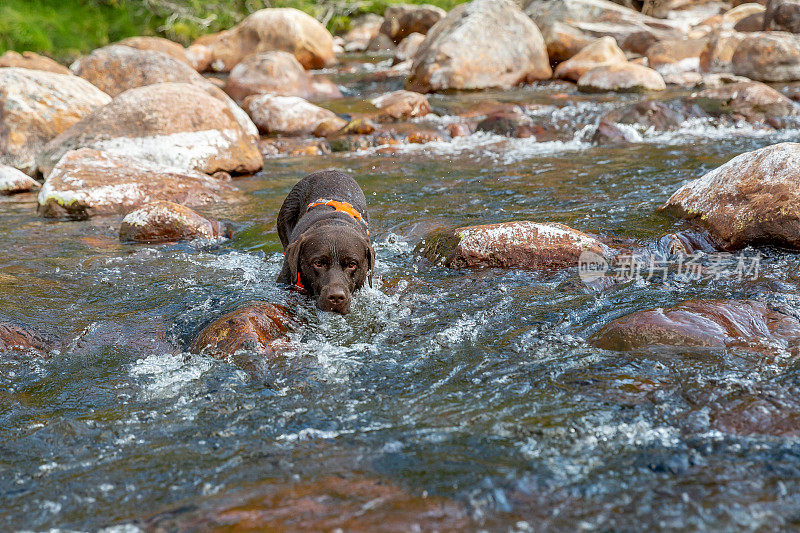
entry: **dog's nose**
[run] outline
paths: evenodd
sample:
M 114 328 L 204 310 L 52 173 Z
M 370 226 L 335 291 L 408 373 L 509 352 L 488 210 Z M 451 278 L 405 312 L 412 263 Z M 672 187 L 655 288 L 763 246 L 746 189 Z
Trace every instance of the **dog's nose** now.
M 329 292 L 327 299 L 330 303 L 335 306 L 340 305 L 346 301 L 346 296 L 343 290 L 333 290 Z

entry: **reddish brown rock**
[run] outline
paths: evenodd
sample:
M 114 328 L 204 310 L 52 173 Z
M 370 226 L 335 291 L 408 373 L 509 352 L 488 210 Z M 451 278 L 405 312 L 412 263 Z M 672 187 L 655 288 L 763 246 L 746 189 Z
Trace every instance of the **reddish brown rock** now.
M 597 38 L 591 36 L 570 25 L 559 22 L 554 22 L 540 29 L 545 41 L 550 60 L 554 63 L 560 63 L 568 60 L 577 54 L 586 47 L 597 41 Z
M 329 531 L 405 533 L 411 531 L 468 531 L 472 525 L 466 510 L 456 502 L 433 496 L 416 496 L 389 482 L 361 477 L 338 477 L 334 476 L 286 483 L 278 480 L 272 480 L 231 493 L 212 496 L 201 502 L 157 514 L 143 521 L 147 531 Z
M 54 348 L 55 344 L 53 340 L 36 331 L 34 328 L 18 322 L 0 318 L 0 353 L 21 351 L 42 357 L 47 357 Z
M 431 107 L 426 96 L 416 92 L 400 90 L 382 95 L 371 100 L 372 104 L 381 111 L 381 116 L 386 118 L 395 120 L 422 117 L 431 112 Z
M 590 70 L 598 66 L 613 64 L 627 63 L 627 58 L 625 54 L 617 45 L 615 40 L 611 37 L 602 37 L 586 47 L 569 59 L 558 65 L 554 72 L 554 78 L 562 79 L 566 79 L 577 82 L 580 77 Z
M 186 171 L 116 154 L 110 154 L 87 148 L 83 148 L 66 154 L 53 169 L 38 196 L 40 216 L 75 219 L 84 219 L 97 215 L 126 213 L 145 204 L 159 200 L 165 200 L 187 205 L 196 206 L 217 202 L 234 190 L 230 185 L 198 172 Z
M 205 80 L 189 65 L 161 52 L 149 50 L 142 50 L 118 44 L 94 50 L 91 54 L 78 60 L 71 65 L 72 72 L 83 78 L 113 97 L 129 89 L 163 82 L 201 83 Z
M 800 3 L 796 0 L 771 0 L 765 4 L 767 5 L 764 15 L 764 24 L 763 28 L 766 30 L 773 30 L 784 31 L 794 33 L 800 33 Z
M 477 124 L 476 130 L 501 135 L 518 138 L 527 138 L 535 136 L 536 125 L 532 119 L 526 115 L 520 112 L 500 112 L 490 114 Z
M 572 48 L 570 44 L 606 36 L 613 37 L 622 50 L 638 54 L 644 54 L 650 46 L 659 41 L 683 38 L 683 32 L 679 24 L 667 20 L 654 18 L 623 6 L 606 0 L 534 0 L 526 3 L 525 11 L 534 21 L 546 37 L 548 51 L 552 51 L 552 59 L 565 60 L 572 56 L 568 53 L 572 49 L 575 54 L 583 47 Z
M 653 45 L 647 50 L 646 55 L 648 62 L 648 66 L 661 72 L 672 71 L 681 71 L 697 69 L 699 65 L 700 55 L 705 49 L 708 43 L 708 39 L 682 39 L 678 40 L 662 41 Z
M 414 57 L 412 69 L 406 84 L 408 89 L 424 93 L 448 89 L 480 89 L 492 87 L 508 88 L 522 83 L 551 78 L 552 73 L 544 41 L 536 25 L 511 0 L 474 0 L 469 3 L 457 6 L 432 29 Z
M 69 128 L 97 108 L 107 104 L 111 98 L 88 82 L 75 76 L 21 68 L 1 68 L 0 73 L 0 157 L 0 164 L 5 164 L 21 170 L 29 175 L 34 175 L 37 168 L 35 159 L 46 143 Z
M 659 101 L 645 100 L 626 106 L 614 109 L 601 117 L 601 122 L 616 123 L 637 126 L 644 130 L 652 128 L 657 131 L 670 131 L 680 128 L 681 124 L 690 116 Z
M 22 172 L 12 167 L 0 164 L 0 195 L 11 195 L 30 191 L 34 189 L 38 189 L 40 186 L 38 182 Z
M 792 393 L 778 395 L 767 392 L 749 391 L 737 391 L 727 394 L 711 404 L 709 416 L 712 427 L 723 432 L 741 436 L 756 435 L 764 435 L 795 439 L 800 436 L 800 404 Z
M 450 268 L 496 267 L 538 270 L 576 267 L 581 253 L 586 251 L 607 256 L 611 255 L 611 250 L 595 238 L 561 224 L 550 223 L 544 224 L 525 221 L 464 227 L 437 233 L 426 238 L 416 250 L 433 263 L 441 263 Z
M 700 55 L 699 67 L 701 72 L 706 73 L 723 73 L 732 71 L 732 58 L 738 46 L 748 38 L 748 34 L 730 30 L 718 30 L 709 35 L 708 42 L 704 48 Z
M 759 32 L 763 30 L 765 22 L 764 21 L 764 13 L 755 13 L 741 19 L 734 25 L 733 29 L 738 32 Z
M 261 54 L 256 54 L 248 57 L 235 66 L 231 72 L 225 90 L 233 99 L 241 100 L 253 94 L 271 94 L 279 96 L 296 96 L 310 100 L 329 99 L 338 98 L 342 96 L 337 86 L 325 78 L 313 76 L 305 71 L 300 63 L 291 54 L 284 52 L 269 52 Z
M 384 13 L 384 20 L 379 32 L 386 35 L 395 43 L 399 43 L 413 33 L 427 34 L 429 29 L 446 16 L 446 12 L 441 8 L 430 5 L 396 4 L 387 7 Z
M 652 69 L 631 63 L 623 63 L 619 64 L 611 64 L 595 67 L 584 74 L 578 81 L 578 86 L 581 91 L 588 92 L 603 92 L 607 91 L 622 92 L 633 92 L 660 91 L 666 88 L 665 82 L 659 73 Z
M 380 28 L 384 21 L 383 17 L 371 13 L 362 16 L 354 20 L 350 29 L 344 36 L 344 49 L 348 52 L 360 52 L 365 50 L 371 40 L 379 34 Z
M 245 99 L 243 106 L 261 132 L 268 133 L 294 135 L 308 134 L 314 132 L 322 122 L 338 119 L 335 113 L 310 103 L 303 99 L 298 97 L 275 96 L 264 94 L 250 96 Z
M 218 221 L 205 218 L 186 206 L 168 201 L 160 201 L 150 203 L 127 214 L 121 223 L 120 232 L 120 241 L 125 242 L 132 242 L 153 244 L 198 239 L 212 239 L 224 236 L 225 230 Z
M 118 95 L 111 103 L 94 111 L 50 142 L 40 154 L 37 160 L 42 171 L 46 174 L 66 152 L 83 147 L 140 159 L 185 170 L 196 170 L 209 174 L 219 171 L 242 173 L 254 172 L 260 169 L 263 163 L 258 147 L 255 126 L 251 131 L 243 126 L 241 117 L 237 116 L 227 103 L 209 94 L 208 87 L 178 83 L 164 83 L 135 88 Z
M 193 58 L 198 69 L 202 71 L 210 67 L 218 71 L 229 71 L 245 58 L 251 55 L 272 51 L 283 51 L 292 54 L 307 69 L 318 69 L 334 62 L 333 37 L 317 20 L 303 12 L 292 8 L 269 8 L 257 11 L 229 30 L 199 39 L 188 49 L 189 56 Z
M 288 341 L 288 333 L 293 326 L 293 318 L 284 307 L 265 302 L 252 302 L 213 321 L 203 328 L 191 345 L 190 352 L 201 353 L 220 358 L 232 356 L 238 352 L 245 351 L 268 357 L 276 355 L 280 350 L 286 348 Z
M 749 245 L 770 244 L 800 250 L 800 143 L 781 143 L 740 155 L 696 180 L 689 182 L 672 195 L 659 210 L 683 218 L 705 229 L 727 249 L 738 249 Z
M 71 74 L 70 70 L 66 67 L 47 57 L 29 51 L 25 51 L 21 53 L 9 50 L 0 56 L 0 68 L 5 67 L 13 67 L 44 71 L 67 75 Z
M 418 130 L 408 134 L 406 138 L 407 142 L 411 144 L 426 144 L 432 142 L 443 142 L 445 139 L 442 135 L 435 131 L 429 130 Z M 384 145 L 388 143 L 380 143 Z
M 723 85 L 719 87 L 706 89 L 690 97 L 690 101 L 696 103 L 708 113 L 715 115 L 738 115 L 751 122 L 762 121 L 768 118 L 792 116 L 798 115 L 798 109 L 790 99 L 774 89 L 760 82 L 748 81 Z
M 796 344 L 800 339 L 800 322 L 795 318 L 772 309 L 764 303 L 755 301 L 711 300 L 707 301 L 689 301 L 667 309 L 660 308 L 638 311 L 615 320 L 602 328 L 592 339 L 594 344 L 603 349 L 627 351 L 650 346 L 688 346 L 725 348 L 730 347 L 741 347 L 762 350 L 777 342 Z
M 163 53 L 186 64 L 191 64 L 187 58 L 184 47 L 180 44 L 164 38 L 149 36 L 135 36 L 121 40 L 117 44 L 128 46 L 136 49 L 154 51 Z
M 784 82 L 800 80 L 800 35 L 781 32 L 746 33 L 747 38 L 738 45 L 732 57 L 732 64 L 734 73 L 757 81 L 774 82 Z

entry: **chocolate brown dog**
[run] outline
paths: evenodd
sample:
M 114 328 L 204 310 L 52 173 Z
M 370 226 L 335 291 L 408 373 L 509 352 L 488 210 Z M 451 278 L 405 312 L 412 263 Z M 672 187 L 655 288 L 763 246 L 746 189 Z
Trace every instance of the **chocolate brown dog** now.
M 362 287 L 367 280 L 372 286 L 372 272 L 375 260 L 375 253 L 370 241 L 366 200 L 362 190 L 350 176 L 335 170 L 325 170 L 309 174 L 294 186 L 282 204 L 277 221 L 278 233 L 284 248 L 284 264 L 277 282 L 292 285 L 316 298 L 317 306 L 322 310 L 346 314 L 350 312 L 352 293 Z

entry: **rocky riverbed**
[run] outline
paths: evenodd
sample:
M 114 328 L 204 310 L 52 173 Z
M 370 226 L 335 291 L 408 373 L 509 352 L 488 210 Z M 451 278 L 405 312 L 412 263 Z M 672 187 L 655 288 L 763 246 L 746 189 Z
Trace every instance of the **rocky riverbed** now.
M 646 7 L 647 15 L 603 0 L 534 0 L 521 7 L 505 0 L 476 0 L 451 11 L 397 6 L 335 38 L 316 21 L 293 10 L 263 10 L 227 32 L 202 38 L 188 48 L 149 36 L 97 49 L 68 68 L 33 53 L 0 57 L 0 247 L 0 514 L 17 529 L 136 531 L 243 529 L 384 530 L 787 530 L 797 525 L 800 488 L 800 269 L 797 200 L 800 123 L 795 57 L 800 58 L 790 2 L 738 5 L 710 2 Z M 304 296 L 274 284 L 283 259 L 274 221 L 284 196 L 303 175 L 331 166 L 351 174 L 366 192 L 377 259 L 375 286 L 358 294 L 347 317 L 319 312 Z

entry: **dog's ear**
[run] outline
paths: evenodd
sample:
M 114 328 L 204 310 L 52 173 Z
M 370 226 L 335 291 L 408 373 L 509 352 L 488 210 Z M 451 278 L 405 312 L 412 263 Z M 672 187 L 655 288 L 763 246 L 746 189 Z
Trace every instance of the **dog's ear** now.
M 368 280 L 370 288 L 374 287 L 373 286 L 373 275 L 375 263 L 375 251 L 369 240 L 367 243 L 367 254 L 369 273 Z
M 285 251 L 285 260 L 289 270 L 289 283 L 292 285 L 296 285 L 298 278 L 298 274 L 300 271 L 300 267 L 299 263 L 300 253 L 304 239 L 302 235 L 299 239 L 288 245 Z

